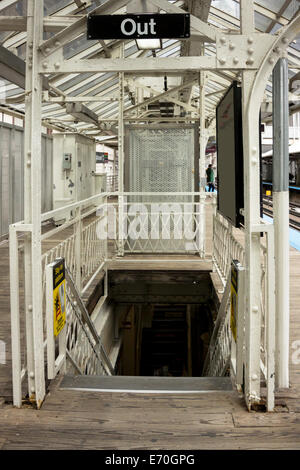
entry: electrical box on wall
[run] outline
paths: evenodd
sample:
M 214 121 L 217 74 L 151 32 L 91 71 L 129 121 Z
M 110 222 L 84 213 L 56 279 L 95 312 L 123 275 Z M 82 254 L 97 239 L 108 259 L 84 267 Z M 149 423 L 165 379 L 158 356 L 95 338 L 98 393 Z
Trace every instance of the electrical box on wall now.
M 72 155 L 67 153 L 68 154 L 64 154 L 63 159 L 63 169 L 65 170 L 69 170 L 71 169 L 71 165 Z
M 54 209 L 62 207 L 75 202 L 89 198 L 95 194 L 95 180 L 94 175 L 96 168 L 96 144 L 93 140 L 78 134 L 53 134 L 53 203 Z M 74 211 L 67 210 L 61 216 L 61 214 L 55 219 L 55 223 L 58 225 L 70 219 L 74 216 Z

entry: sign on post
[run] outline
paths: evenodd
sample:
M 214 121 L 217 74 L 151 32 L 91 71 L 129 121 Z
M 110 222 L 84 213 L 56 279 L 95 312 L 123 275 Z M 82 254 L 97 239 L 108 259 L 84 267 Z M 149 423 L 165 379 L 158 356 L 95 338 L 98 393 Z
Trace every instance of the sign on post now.
M 53 379 L 64 363 L 65 359 L 65 348 L 66 330 L 65 326 L 66 322 L 66 291 L 65 268 L 65 262 L 64 258 L 58 258 L 53 263 L 46 265 L 46 306 L 47 328 L 47 347 L 48 369 L 48 378 Z M 56 341 L 58 341 L 58 357 L 56 357 Z
M 87 38 L 95 40 L 100 39 L 177 39 L 190 37 L 190 14 L 139 14 L 117 15 L 90 15 L 87 20 Z
M 65 287 L 65 263 L 63 257 L 54 262 L 52 267 L 53 273 L 53 306 L 54 336 L 57 337 L 64 327 L 66 320 L 66 310 Z

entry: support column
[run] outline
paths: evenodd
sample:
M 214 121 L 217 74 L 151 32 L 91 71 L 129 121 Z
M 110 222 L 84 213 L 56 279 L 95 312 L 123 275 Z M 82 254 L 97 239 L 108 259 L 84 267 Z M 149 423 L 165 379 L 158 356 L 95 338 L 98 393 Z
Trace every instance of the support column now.
M 199 186 L 200 196 L 200 208 L 199 235 L 199 249 L 201 258 L 205 258 L 205 226 L 206 228 L 205 219 L 205 205 L 206 193 L 205 195 L 206 177 L 205 171 L 206 169 L 206 153 L 205 155 L 207 140 L 205 126 L 205 72 L 200 72 L 199 81 L 199 114 L 200 118 L 199 122 L 200 132 L 200 147 L 199 170 L 199 180 L 200 188 Z M 202 46 L 202 56 L 204 52 L 204 46 Z
M 122 71 L 119 75 L 119 108 L 118 131 L 118 190 L 119 194 L 118 199 L 119 205 L 118 203 L 119 211 L 118 218 L 119 222 L 118 255 L 123 257 L 124 253 L 124 198 L 123 194 L 124 190 L 124 74 Z M 124 58 L 124 42 L 120 48 L 120 58 Z
M 37 407 L 40 407 L 45 395 L 43 318 L 42 303 L 42 280 L 41 257 L 41 129 L 41 120 L 42 78 L 38 72 L 38 65 L 40 58 L 38 50 L 39 45 L 43 38 L 43 19 L 44 15 L 43 6 L 43 0 L 28 0 L 27 38 L 25 99 L 25 139 L 24 198 L 24 220 L 26 224 L 32 224 L 32 230 L 24 244 L 25 282 L 26 324 L 27 359 L 28 370 L 29 396 L 36 401 Z
M 288 187 L 289 183 L 289 119 L 288 96 L 288 62 L 286 58 L 280 58 L 273 70 L 273 209 L 275 244 L 275 284 L 276 306 L 276 385 L 280 388 L 289 388 L 289 191 Z
M 252 71 L 243 71 L 242 76 L 242 95 L 243 129 L 244 171 L 244 199 L 245 221 L 245 337 L 246 348 L 245 355 L 245 398 L 249 410 L 252 404 L 260 401 L 260 353 L 261 331 L 261 258 L 260 235 L 252 232 L 252 226 L 260 223 L 260 182 L 259 159 L 259 110 L 249 102 L 256 72 Z M 250 35 L 254 33 L 254 11 L 253 0 L 241 0 L 241 33 Z

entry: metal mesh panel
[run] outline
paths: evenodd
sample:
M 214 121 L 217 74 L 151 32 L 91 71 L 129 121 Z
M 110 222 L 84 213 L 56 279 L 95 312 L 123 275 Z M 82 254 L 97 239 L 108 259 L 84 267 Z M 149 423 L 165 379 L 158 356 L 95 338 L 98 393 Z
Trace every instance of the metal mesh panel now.
M 194 185 L 194 165 L 195 133 L 194 128 L 180 128 L 144 129 L 129 129 L 129 147 L 128 151 L 129 171 L 129 181 L 128 188 L 129 192 L 192 192 L 195 190 Z M 138 197 L 140 202 L 147 199 Z M 174 197 L 167 198 L 174 201 Z M 179 200 L 183 201 L 182 195 Z

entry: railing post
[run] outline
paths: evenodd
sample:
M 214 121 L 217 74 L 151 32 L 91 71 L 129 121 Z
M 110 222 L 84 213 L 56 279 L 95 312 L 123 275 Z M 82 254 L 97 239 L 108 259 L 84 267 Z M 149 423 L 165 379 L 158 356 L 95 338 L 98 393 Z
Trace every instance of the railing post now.
M 200 142 L 199 174 L 200 186 L 199 190 L 200 192 L 200 209 L 199 232 L 199 249 L 201 258 L 205 258 L 205 231 L 206 227 L 205 220 L 205 201 L 206 197 L 205 190 L 206 181 L 205 174 L 205 167 L 206 155 L 205 153 L 207 141 L 207 137 L 205 127 L 205 113 L 206 115 L 205 106 L 205 74 L 202 70 L 199 75 L 199 111 L 200 119 L 199 123 L 200 127 L 200 134 L 199 138 Z M 203 45 L 201 49 L 203 54 L 204 50 Z
M 26 73 L 25 94 L 25 146 L 24 153 L 25 157 L 24 176 L 24 222 L 32 225 L 31 240 L 26 238 L 24 246 L 25 277 L 26 327 L 29 396 L 36 401 L 37 407 L 40 407 L 45 395 L 44 352 L 43 318 L 42 303 L 41 234 L 41 119 L 42 77 L 39 73 L 40 52 L 38 48 L 43 38 L 44 1 L 28 0 L 27 29 Z
M 17 407 L 21 407 L 22 403 L 21 362 L 20 324 L 19 293 L 19 268 L 18 245 L 18 241 L 15 226 L 11 225 L 9 228 L 9 245 L 10 267 L 10 295 L 11 317 L 11 336 L 12 358 L 12 368 L 13 390 L 13 404 Z
M 118 206 L 118 214 L 119 222 L 118 229 L 119 234 L 118 243 L 118 255 L 123 257 L 124 253 L 124 235 L 123 231 L 124 227 L 124 195 L 123 197 L 124 189 L 124 73 L 120 72 L 119 75 L 119 114 L 118 137 L 118 146 L 119 150 L 118 159 L 118 177 L 119 181 L 118 188 L 119 193 L 118 198 L 119 205 Z M 124 45 L 121 45 L 120 50 L 120 57 L 123 58 L 124 56 Z
M 289 193 L 288 189 L 289 179 L 289 120 L 288 97 L 288 62 L 286 58 L 280 58 L 273 70 L 273 208 L 275 244 L 275 256 L 276 262 L 275 266 L 276 300 L 276 383 L 278 387 L 289 388 Z
M 75 253 L 76 275 L 75 280 L 77 288 L 81 293 L 81 279 L 82 257 L 82 239 L 81 241 L 82 233 L 82 229 L 81 210 L 81 206 L 79 206 L 76 210 L 76 222 L 74 227 L 75 231 Z
M 267 234 L 267 260 L 266 273 L 267 277 L 265 281 L 266 283 L 266 295 L 267 299 L 266 306 L 266 320 L 267 335 L 266 339 L 267 367 L 267 411 L 274 411 L 275 399 L 274 398 L 275 384 L 275 334 L 276 328 L 275 305 L 275 270 L 274 247 L 274 225 L 270 225 Z

